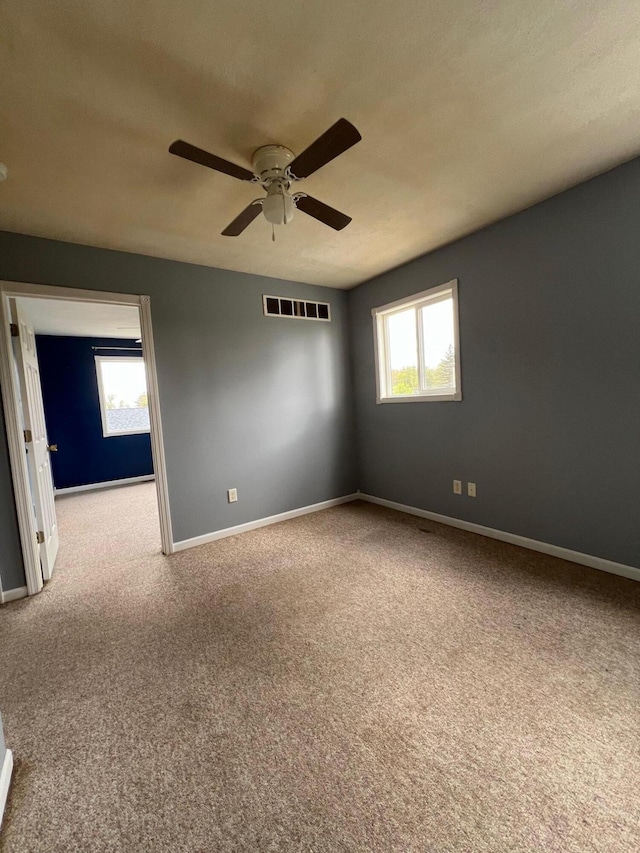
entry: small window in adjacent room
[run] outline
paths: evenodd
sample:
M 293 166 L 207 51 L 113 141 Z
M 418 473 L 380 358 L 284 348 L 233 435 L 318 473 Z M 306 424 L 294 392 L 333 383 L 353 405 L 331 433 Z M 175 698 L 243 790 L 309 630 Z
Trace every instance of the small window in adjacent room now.
M 376 351 L 377 387 L 377 402 L 446 401 L 462 400 L 460 374 L 457 279 L 440 286 L 372 310 Z
M 103 432 L 104 437 L 146 433 L 150 431 L 145 365 L 143 359 L 138 357 L 119 357 L 95 356 Z

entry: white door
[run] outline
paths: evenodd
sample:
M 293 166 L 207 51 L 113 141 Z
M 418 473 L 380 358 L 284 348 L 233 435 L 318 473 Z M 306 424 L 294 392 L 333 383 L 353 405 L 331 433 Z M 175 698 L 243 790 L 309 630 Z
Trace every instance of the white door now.
M 11 300 L 12 320 L 18 328 L 14 349 L 21 393 L 29 474 L 38 531 L 38 538 L 43 580 L 51 578 L 58 549 L 59 541 L 54 499 L 54 491 L 45 421 L 34 330 L 22 306 L 15 300 Z

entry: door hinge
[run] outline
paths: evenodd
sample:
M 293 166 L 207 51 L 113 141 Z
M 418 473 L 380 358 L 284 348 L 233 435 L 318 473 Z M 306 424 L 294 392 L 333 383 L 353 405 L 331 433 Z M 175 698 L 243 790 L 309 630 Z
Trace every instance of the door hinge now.
M 24 440 L 27 444 L 28 443 L 32 442 L 33 438 L 32 437 L 32 431 L 26 428 L 23 432 L 24 436 Z
M 18 325 L 14 323 L 10 323 L 10 329 L 11 337 L 18 337 L 19 335 L 19 329 Z
M 44 533 L 43 531 L 37 531 L 37 543 L 39 544 L 43 544 L 45 540 Z

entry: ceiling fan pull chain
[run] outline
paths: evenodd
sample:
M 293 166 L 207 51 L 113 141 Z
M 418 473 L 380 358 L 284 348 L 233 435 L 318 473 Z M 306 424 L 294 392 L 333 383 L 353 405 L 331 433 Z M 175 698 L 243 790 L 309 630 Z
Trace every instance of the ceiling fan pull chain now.
M 272 226 L 272 242 L 275 242 L 275 227 L 273 223 Z

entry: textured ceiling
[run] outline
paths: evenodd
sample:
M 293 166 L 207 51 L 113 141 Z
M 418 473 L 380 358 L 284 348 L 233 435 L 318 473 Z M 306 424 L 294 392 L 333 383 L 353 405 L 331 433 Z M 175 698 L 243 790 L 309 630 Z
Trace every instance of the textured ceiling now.
M 529 205 L 640 153 L 640 4 L 635 0 L 428 0 L 269 0 L 180 0 L 59 0 L 47 3 L 4 0 L 0 7 L 0 159 L 9 167 L 9 179 L 0 186 L 0 229 L 339 287 L 350 286 Z M 300 213 L 271 243 L 269 226 L 260 216 L 240 238 L 224 238 L 219 233 L 256 194 L 254 187 L 167 154 L 168 145 L 177 137 L 246 166 L 255 148 L 276 141 L 299 152 L 342 115 L 357 125 L 363 141 L 304 182 L 306 191 L 353 216 L 353 222 L 339 234 Z
M 20 297 L 19 301 L 24 312 L 30 320 L 37 334 L 106 338 L 117 338 L 138 339 L 141 334 L 138 308 L 134 306 L 126 306 L 97 303 L 87 303 L 31 297 Z

